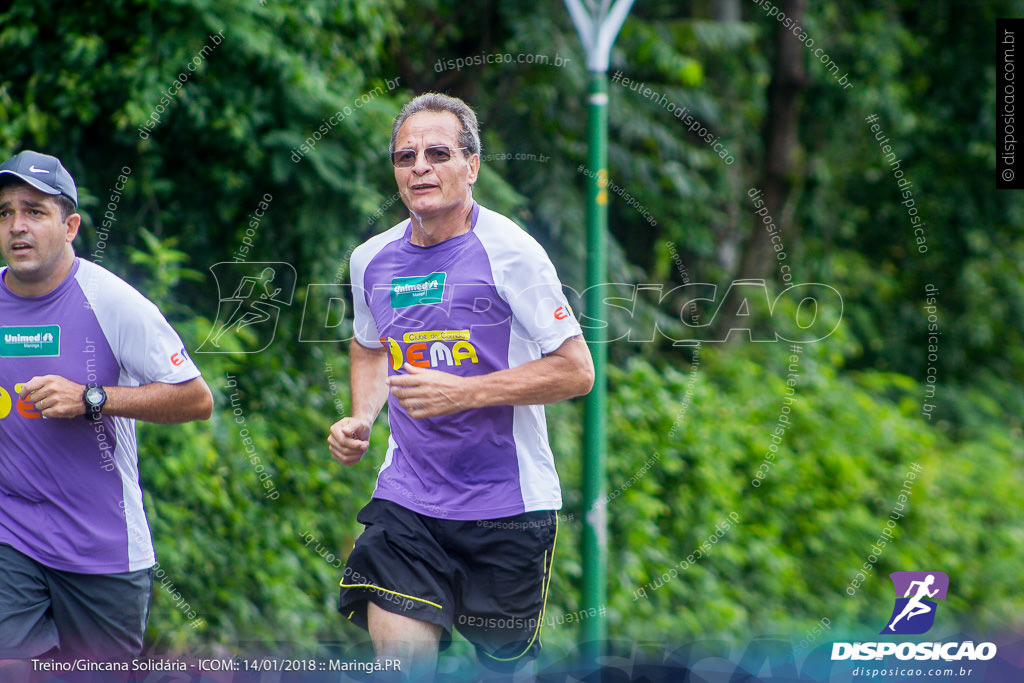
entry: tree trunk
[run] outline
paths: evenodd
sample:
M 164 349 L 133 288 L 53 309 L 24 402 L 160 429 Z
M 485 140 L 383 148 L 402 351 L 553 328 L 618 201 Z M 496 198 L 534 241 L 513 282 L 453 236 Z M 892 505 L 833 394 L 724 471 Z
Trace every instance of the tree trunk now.
M 791 222 L 792 210 L 787 208 L 794 174 L 798 172 L 794 159 L 798 138 L 799 110 L 802 94 L 807 85 L 805 63 L 805 46 L 779 21 L 774 25 L 774 49 L 772 77 L 768 90 L 768 107 L 762 133 L 764 152 L 759 195 L 781 240 L 783 251 L 788 252 L 794 247 L 799 232 Z M 763 216 L 755 214 L 752 199 L 745 193 L 741 199 L 743 210 L 752 214 L 751 229 L 743 244 L 735 279 L 768 279 L 778 272 L 777 250 L 772 246 L 772 234 L 763 222 Z M 778 0 L 779 9 L 800 24 L 803 17 L 806 0 Z M 734 312 L 722 311 L 715 327 L 724 332 L 736 326 L 742 327 Z
M 741 20 L 741 9 L 740 0 L 717 0 L 714 4 L 713 12 L 715 21 L 722 22 L 733 22 Z

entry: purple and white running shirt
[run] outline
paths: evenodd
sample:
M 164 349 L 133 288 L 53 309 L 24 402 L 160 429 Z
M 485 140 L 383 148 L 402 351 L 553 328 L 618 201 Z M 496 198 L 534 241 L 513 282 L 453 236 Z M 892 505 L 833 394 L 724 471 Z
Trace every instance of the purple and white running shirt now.
M 508 218 L 475 204 L 470 231 L 432 246 L 416 246 L 410 241 L 411 225 L 409 219 L 367 241 L 353 252 L 350 271 L 354 290 L 356 340 L 365 347 L 387 349 L 389 374 L 399 374 L 404 363 L 465 376 L 476 376 L 522 365 L 558 349 L 566 340 L 581 333 L 548 256 L 536 241 Z M 487 519 L 562 507 L 559 483 L 548 440 L 543 406 L 499 406 L 468 410 L 437 418 L 411 419 L 394 398 L 389 396 L 390 444 L 372 496 L 394 502 L 426 516 L 464 520 Z
M 201 375 L 187 355 L 180 339 L 154 304 L 121 279 L 98 265 L 77 258 L 68 277 L 50 293 L 37 297 L 18 297 L 1 282 L 6 269 L 0 270 L 0 540 L 49 568 L 88 574 L 124 573 L 154 566 L 155 558 L 140 487 L 134 419 L 106 416 L 96 423 L 85 418 L 43 418 L 32 403 L 17 398 L 22 385 L 35 376 L 55 374 L 82 384 L 94 382 L 104 386 L 137 386 L 154 382 L 177 384 Z

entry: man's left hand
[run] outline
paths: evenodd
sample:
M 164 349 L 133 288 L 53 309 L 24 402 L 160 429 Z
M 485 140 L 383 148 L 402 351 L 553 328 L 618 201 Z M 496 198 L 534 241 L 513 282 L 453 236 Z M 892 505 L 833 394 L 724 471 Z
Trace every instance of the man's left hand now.
M 86 411 L 83 400 L 84 386 L 60 376 L 54 375 L 47 375 L 34 377 L 22 385 L 18 396 L 24 401 L 33 403 L 36 409 L 46 418 L 71 418 L 84 415 Z
M 415 418 L 427 418 L 452 414 L 470 408 L 466 390 L 468 382 L 465 378 L 445 372 L 417 367 L 407 363 L 403 367 L 406 374 L 391 376 L 387 381 L 392 393 L 409 416 Z

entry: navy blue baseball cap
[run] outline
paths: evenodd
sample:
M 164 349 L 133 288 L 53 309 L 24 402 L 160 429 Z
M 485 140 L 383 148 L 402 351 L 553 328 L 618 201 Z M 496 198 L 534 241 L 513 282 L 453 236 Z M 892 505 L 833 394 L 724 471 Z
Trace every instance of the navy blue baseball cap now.
M 16 155 L 0 165 L 0 183 L 6 174 L 14 176 L 40 191 L 50 195 L 63 195 L 71 199 L 77 209 L 78 203 L 77 188 L 72 177 L 56 157 L 27 150 Z

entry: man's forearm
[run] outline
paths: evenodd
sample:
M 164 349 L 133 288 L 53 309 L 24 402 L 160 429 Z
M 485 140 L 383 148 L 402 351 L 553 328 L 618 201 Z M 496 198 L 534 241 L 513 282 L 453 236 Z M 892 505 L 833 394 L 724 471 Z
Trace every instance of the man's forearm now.
M 350 354 L 350 381 L 353 417 L 372 425 L 388 398 L 387 375 L 387 358 L 385 349 L 368 349 L 353 339 Z
M 561 356 L 550 355 L 514 368 L 469 378 L 469 403 L 475 408 L 499 405 L 528 405 L 551 404 L 587 393 L 592 385 L 592 379 L 580 370 L 576 362 Z
M 107 395 L 107 400 L 101 412 L 105 415 L 131 418 L 150 422 L 167 424 L 209 419 L 212 412 L 213 402 L 208 386 L 200 376 L 191 380 L 178 384 L 169 384 L 157 382 L 137 387 L 123 387 L 119 386 L 103 387 Z

